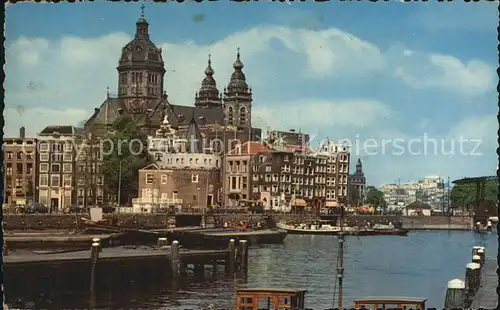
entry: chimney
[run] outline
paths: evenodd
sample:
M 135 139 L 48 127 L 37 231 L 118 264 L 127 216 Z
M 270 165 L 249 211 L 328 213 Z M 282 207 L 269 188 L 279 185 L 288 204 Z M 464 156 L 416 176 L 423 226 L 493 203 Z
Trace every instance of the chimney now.
M 24 127 L 20 127 L 19 132 L 19 136 L 21 139 L 25 139 L 25 127 L 23 126 Z

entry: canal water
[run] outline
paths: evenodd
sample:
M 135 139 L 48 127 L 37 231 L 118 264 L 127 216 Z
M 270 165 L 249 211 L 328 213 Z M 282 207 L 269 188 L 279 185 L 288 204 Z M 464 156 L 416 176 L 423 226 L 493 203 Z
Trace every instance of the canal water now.
M 442 308 L 447 282 L 452 279 L 464 277 L 465 265 L 471 261 L 471 248 L 475 245 L 486 246 L 487 257 L 497 257 L 497 238 L 496 231 L 484 234 L 476 234 L 469 231 L 421 231 L 410 233 L 407 237 L 387 236 L 346 237 L 344 249 L 344 307 L 351 308 L 354 299 L 366 296 L 406 296 L 427 298 L 427 307 Z M 212 305 L 217 309 L 234 309 L 234 288 L 239 287 L 270 287 L 303 288 L 308 290 L 306 297 L 306 307 L 316 309 L 324 309 L 336 307 L 338 299 L 334 295 L 338 245 L 338 239 L 334 236 L 310 236 L 288 235 L 283 245 L 273 245 L 251 248 L 249 252 L 249 271 L 247 280 L 208 279 L 202 282 L 193 282 L 181 288 L 173 295 L 169 289 L 160 289 L 132 296 L 128 295 L 107 296 L 105 307 L 172 309 L 202 309 Z M 78 292 L 65 292 L 65 296 L 72 296 L 73 302 L 80 301 L 82 306 L 86 306 L 86 299 Z M 6 279 L 8 300 L 8 284 L 11 279 Z

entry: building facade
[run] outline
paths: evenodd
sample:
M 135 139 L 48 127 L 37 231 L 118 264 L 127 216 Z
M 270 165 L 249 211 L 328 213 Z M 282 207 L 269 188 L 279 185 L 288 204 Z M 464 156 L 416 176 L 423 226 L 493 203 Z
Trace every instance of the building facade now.
M 441 209 L 443 205 L 447 203 L 446 192 L 443 179 L 438 176 L 429 176 L 415 182 L 399 183 L 385 184 L 381 185 L 380 190 L 384 194 L 384 198 L 389 205 L 405 206 L 417 201 L 429 205 L 433 208 L 437 208 Z
M 348 192 L 347 185 L 347 180 L 349 165 L 349 151 L 347 147 L 333 144 L 328 140 L 323 141 L 318 151 L 313 153 L 310 149 L 298 150 L 296 145 L 288 145 L 280 139 L 271 141 L 249 142 L 237 147 L 224 157 L 224 165 L 227 172 L 224 176 L 225 205 L 229 208 L 236 208 L 240 200 L 248 200 L 261 202 L 265 209 L 270 209 L 287 212 L 294 207 L 307 207 L 319 210 L 326 208 L 337 207 L 345 203 Z
M 154 163 L 144 168 L 139 171 L 139 197 L 133 200 L 133 212 L 155 212 L 155 209 L 168 208 L 174 206 L 188 209 L 201 210 L 219 205 L 221 197 L 221 156 L 213 153 L 205 153 L 202 144 L 201 134 L 195 121 L 191 122 L 188 131 L 183 135 L 178 135 L 176 131 L 170 124 L 166 116 L 162 125 L 155 136 L 149 136 L 148 152 L 154 157 Z
M 70 126 L 48 126 L 39 133 L 38 144 L 38 182 L 37 187 L 39 202 L 49 207 L 53 212 L 58 211 L 62 211 L 67 208 L 76 203 L 75 182 L 75 173 L 77 152 L 76 141 L 80 134 L 77 128 Z
M 19 137 L 13 138 L 4 138 L 3 150 L 5 162 L 4 175 L 4 204 L 13 205 L 25 205 L 31 201 L 35 202 L 38 200 L 36 187 L 37 181 L 37 138 L 25 137 L 25 127 L 20 127 Z

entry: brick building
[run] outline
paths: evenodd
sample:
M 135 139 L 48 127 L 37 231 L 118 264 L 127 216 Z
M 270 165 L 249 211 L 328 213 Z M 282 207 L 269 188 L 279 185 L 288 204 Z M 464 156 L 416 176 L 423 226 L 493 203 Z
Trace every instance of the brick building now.
M 133 206 L 134 212 L 156 212 L 154 207 L 165 208 L 172 206 L 181 206 L 185 208 L 203 210 L 220 204 L 221 163 L 220 155 L 204 152 L 201 133 L 196 123 L 192 121 L 186 133 L 178 135 L 176 130 L 171 126 L 166 116 L 162 125 L 155 136 L 149 137 L 149 152 L 155 158 L 154 163 L 144 168 L 139 171 L 139 197 L 133 199 Z
M 351 205 L 360 205 L 365 203 L 366 197 L 366 178 L 363 171 L 361 159 L 358 159 L 356 166 L 356 170 L 355 173 L 349 176 L 349 189 L 350 193 L 349 198 Z
M 4 138 L 3 150 L 5 162 L 4 175 L 4 199 L 3 203 L 10 205 L 17 204 L 24 205 L 31 201 L 37 201 L 37 193 L 36 189 L 37 179 L 37 175 L 36 171 L 37 167 L 37 138 L 25 137 L 25 128 L 21 127 L 19 133 L 19 137 L 13 138 Z

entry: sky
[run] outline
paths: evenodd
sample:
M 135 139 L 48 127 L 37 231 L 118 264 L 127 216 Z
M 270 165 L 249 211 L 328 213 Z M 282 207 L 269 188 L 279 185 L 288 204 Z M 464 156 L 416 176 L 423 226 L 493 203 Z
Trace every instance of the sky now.
M 368 2 L 296 3 L 237 3 L 221 0 L 209 3 L 146 3 L 145 16 L 149 23 L 151 40 L 162 49 L 166 70 L 165 88 L 172 104 L 193 105 L 195 93 L 200 87 L 210 53 L 218 87 L 221 91 L 228 83 L 239 46 L 247 80 L 253 91 L 252 121 L 255 127 L 281 130 L 296 129 L 310 134 L 314 145 L 326 137 L 335 141 L 350 141 L 352 169 L 358 158 L 362 160 L 367 183 L 375 185 L 416 180 L 431 175 L 454 179 L 469 176 L 494 175 L 498 164 L 497 149 L 497 39 L 497 3 L 434 3 Z M 107 86 L 115 94 L 118 80 L 116 68 L 122 48 L 135 34 L 135 22 L 141 16 L 140 3 L 93 2 L 89 3 L 61 4 L 22 3 L 8 6 L 6 13 L 6 57 L 5 136 L 16 136 L 20 126 L 25 126 L 28 135 L 35 135 L 49 124 L 80 125 L 106 99 Z

